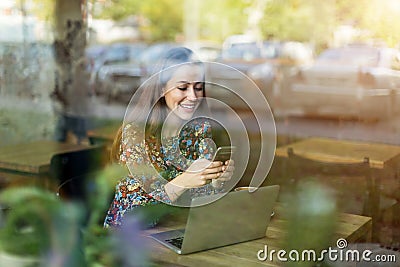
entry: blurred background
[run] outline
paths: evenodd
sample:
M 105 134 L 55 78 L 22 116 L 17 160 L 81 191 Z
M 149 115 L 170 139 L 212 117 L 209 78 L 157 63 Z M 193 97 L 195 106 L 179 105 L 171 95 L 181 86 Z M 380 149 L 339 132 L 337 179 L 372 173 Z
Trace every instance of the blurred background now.
M 108 119 L 121 120 L 125 108 L 131 96 L 151 70 L 152 66 L 163 51 L 176 45 L 184 45 L 193 49 L 202 60 L 220 62 L 238 69 L 255 82 L 266 97 L 278 123 L 278 131 L 286 135 L 326 135 L 335 137 L 345 135 L 350 138 L 396 143 L 400 78 L 399 33 L 400 29 L 400 3 L 395 0 L 360 0 L 356 1 L 340 0 L 319 1 L 309 0 L 260 0 L 256 1 L 240 0 L 207 1 L 191 0 L 184 1 L 166 0 L 153 1 L 119 0 L 86 0 L 69 2 L 61 0 L 3 0 L 0 5 L 0 94 L 1 98 L 0 120 L 2 124 L 0 145 L 40 138 L 51 138 L 54 130 L 54 113 L 65 107 L 57 107 L 59 100 L 54 94 L 57 82 L 69 80 L 65 74 L 78 59 L 84 58 L 85 70 L 88 75 L 88 83 L 80 89 L 88 100 L 84 105 L 88 106 L 86 113 L 92 118 L 89 127 L 94 127 Z M 37 127 L 28 132 L 24 129 L 28 120 L 37 122 Z M 355 125 L 363 130 L 346 132 Z M 66 21 L 68 17 L 73 18 L 68 25 Z M 29 120 L 23 112 L 30 112 Z
M 65 114 L 84 118 L 86 122 L 84 141 L 68 135 L 63 141 L 90 145 L 109 144 L 122 120 L 131 97 L 152 71 L 156 62 L 167 49 L 182 45 L 191 48 L 201 60 L 222 63 L 241 71 L 233 74 L 229 71 L 209 74 L 213 82 L 237 86 L 242 73 L 248 77 L 247 84 L 256 85 L 268 101 L 268 105 L 255 107 L 265 110 L 271 109 L 275 119 L 278 147 L 311 137 L 326 137 L 338 140 L 351 140 L 391 146 L 374 153 L 368 144 L 365 156 L 381 155 L 382 151 L 396 151 L 400 143 L 400 0 L 394 0 L 201 0 L 0 0 L 0 151 L 17 151 L 6 147 L 42 140 L 57 140 L 60 118 Z M 207 96 L 223 100 L 238 113 L 245 122 L 251 141 L 251 156 L 257 159 L 260 152 L 260 139 L 259 126 L 249 108 L 233 94 L 214 86 Z M 339 211 L 353 212 L 362 208 L 362 199 L 371 192 L 354 180 L 340 180 L 335 187 L 348 195 L 342 200 L 349 205 Z M 393 209 L 379 215 L 382 231 L 378 241 L 400 247 L 399 215 Z M 380 182 L 378 195 L 385 195 L 389 200 L 385 208 L 399 206 L 399 163 L 388 178 Z M 288 165 L 276 158 L 265 184 L 289 184 L 294 181 L 284 175 Z M 0 172 L 0 189 L 8 188 L 10 173 Z M 253 174 L 256 161 L 251 160 L 246 175 Z M 400 160 L 400 151 L 392 159 Z M 18 148 L 24 150 L 24 144 Z

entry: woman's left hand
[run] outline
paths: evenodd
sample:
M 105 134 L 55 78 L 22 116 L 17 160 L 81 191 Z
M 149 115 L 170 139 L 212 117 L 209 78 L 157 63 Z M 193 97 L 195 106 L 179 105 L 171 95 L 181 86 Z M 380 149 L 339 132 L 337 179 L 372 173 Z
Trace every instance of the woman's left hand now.
M 223 168 L 222 166 L 222 171 L 220 176 L 217 178 L 212 180 L 212 184 L 214 188 L 222 188 L 222 187 L 224 184 L 224 182 L 229 181 L 232 177 L 234 169 L 234 162 L 233 160 L 229 160 L 225 162 Z
M 222 181 L 224 181 L 222 182 L 228 181 L 232 178 L 233 172 L 235 168 L 234 165 L 234 161 L 232 160 L 227 160 L 226 162 L 225 160 L 224 166 L 222 168 L 223 170 L 221 176 L 216 179 Z

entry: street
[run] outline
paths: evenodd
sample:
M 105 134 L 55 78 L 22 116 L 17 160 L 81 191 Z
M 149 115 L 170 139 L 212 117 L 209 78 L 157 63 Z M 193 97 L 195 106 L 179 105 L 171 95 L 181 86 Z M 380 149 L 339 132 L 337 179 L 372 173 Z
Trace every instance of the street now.
M 323 118 L 295 116 L 290 116 L 284 119 L 277 119 L 276 122 L 278 134 L 299 137 L 307 137 L 314 136 L 353 140 L 373 142 L 400 145 L 400 119 L 398 115 L 396 117 L 390 120 L 385 120 L 373 122 L 366 122 L 354 120 L 342 120 L 330 118 Z
M 390 120 L 385 120 L 368 122 L 349 119 L 345 120 L 344 119 L 309 117 L 298 115 L 289 115 L 282 112 L 274 116 L 278 135 L 293 138 L 302 138 L 314 136 L 319 137 L 327 137 L 339 139 L 343 139 L 373 142 L 400 145 L 400 114 Z M 108 103 L 102 96 L 94 96 L 90 98 L 90 112 L 89 116 L 94 118 L 120 120 L 122 123 L 126 108 L 126 104 L 115 102 Z M 21 110 L 32 109 L 44 112 L 52 112 L 50 100 L 46 101 L 38 101 L 27 99 L 2 97 L 0 100 L 0 106 L 7 108 L 17 108 Z M 252 128 L 257 129 L 257 125 L 250 124 Z M 242 119 L 246 120 L 246 115 L 242 115 Z
M 353 119 L 324 118 L 312 117 L 307 117 L 300 115 L 288 115 L 281 111 L 275 118 L 276 127 L 278 135 L 286 136 L 294 138 L 302 138 L 314 136 L 317 137 L 327 137 L 339 139 L 343 139 L 373 142 L 400 145 L 400 114 L 390 120 L 372 121 L 360 121 Z M 100 96 L 92 98 L 92 115 L 96 117 L 109 118 L 117 119 L 122 121 L 126 109 L 126 105 L 115 102 L 108 103 Z M 245 115 L 241 117 L 246 119 Z M 258 127 L 255 125 L 252 127 Z
M 313 136 L 373 142 L 400 145 L 400 115 L 390 120 L 374 121 L 368 122 L 351 119 L 320 118 L 316 117 L 307 117 L 300 115 L 289 115 L 282 112 L 274 116 L 278 136 L 291 139 L 310 137 Z M 117 102 L 108 103 L 102 96 L 92 96 L 89 101 L 90 105 L 90 116 L 95 118 L 119 120 L 122 122 L 127 105 Z M 34 102 L 30 99 L 1 97 L 0 101 L 2 108 L 16 108 L 20 110 L 27 110 L 32 108 L 36 111 L 46 112 L 52 112 L 50 100 Z M 257 130 L 257 125 L 250 123 L 251 127 Z M 246 120 L 246 115 L 242 115 L 242 119 Z

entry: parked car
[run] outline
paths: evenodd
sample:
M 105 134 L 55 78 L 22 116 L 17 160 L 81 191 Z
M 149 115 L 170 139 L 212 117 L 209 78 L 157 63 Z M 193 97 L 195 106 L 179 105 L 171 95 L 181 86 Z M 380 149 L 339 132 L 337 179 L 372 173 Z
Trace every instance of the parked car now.
M 106 45 L 91 45 L 93 46 L 88 46 L 85 50 L 85 56 L 91 65 L 91 69 L 93 69 L 96 61 L 100 60 L 103 57 L 107 50 L 108 46 Z
M 99 83 L 101 83 L 102 90 L 109 101 L 114 100 L 118 100 L 128 104 L 131 97 L 136 90 L 153 71 L 156 63 L 163 53 L 178 45 L 173 43 L 158 43 L 147 47 L 138 57 L 137 59 L 126 64 L 115 64 L 104 67 L 104 73 L 100 76 L 99 74 Z
M 223 64 L 230 66 L 244 73 L 246 73 L 249 68 L 256 65 L 263 63 L 265 60 L 262 55 L 262 43 L 258 41 L 253 41 L 250 39 L 243 39 L 241 42 L 240 39 L 233 42 L 231 41 L 227 43 L 227 41 L 224 42 L 220 57 L 216 61 Z
M 200 41 L 196 42 L 188 42 L 183 45 L 187 47 L 193 51 L 201 61 L 205 61 L 210 62 L 215 61 L 221 53 L 222 49 L 220 45 L 213 42 Z
M 313 54 L 312 50 L 307 44 L 291 41 L 282 42 L 278 41 L 266 41 L 260 42 L 249 39 L 240 39 L 233 42 L 229 42 L 229 46 L 224 43 L 224 49 L 220 58 L 217 62 L 222 63 L 239 71 L 246 75 L 257 85 L 269 102 L 271 108 L 274 108 L 275 102 L 273 97 L 279 93 L 281 83 L 289 70 L 293 69 L 305 64 L 310 64 L 313 60 Z M 239 75 L 236 71 L 225 68 L 225 71 L 210 73 L 214 82 L 219 83 L 225 86 L 230 86 L 234 88 L 237 84 L 245 84 L 249 85 L 247 81 L 243 81 L 243 75 Z M 237 106 L 237 102 L 233 105 Z
M 98 57 L 93 59 L 93 66 L 91 72 L 91 80 L 97 94 L 104 94 L 107 92 L 105 87 L 102 85 L 105 79 L 105 75 L 116 65 L 131 63 L 137 61 L 141 53 L 146 49 L 147 45 L 140 43 L 119 43 L 108 46 Z
M 366 119 L 377 119 L 391 116 L 398 111 L 400 86 L 400 54 L 398 50 L 389 48 L 357 45 L 327 49 L 318 57 L 313 65 L 300 70 L 291 77 L 289 86 L 283 92 L 281 100 L 285 107 L 301 109 L 307 114 L 337 116 L 356 117 Z
M 254 66 L 263 63 L 266 59 L 262 57 L 262 43 L 251 36 L 245 35 L 234 35 L 227 38 L 223 44 L 221 54 L 215 61 L 222 64 L 211 64 L 209 67 L 207 78 L 210 83 L 208 86 L 207 96 L 215 99 L 224 103 L 231 108 L 237 111 L 247 111 L 251 108 L 265 108 L 258 105 L 250 107 L 249 103 L 243 97 L 260 98 L 256 91 L 258 90 L 254 84 L 246 75 L 249 69 Z M 212 109 L 217 108 L 212 106 Z
M 265 62 L 252 67 L 248 69 L 247 74 L 257 85 L 268 99 L 271 106 L 273 108 L 277 107 L 276 99 L 280 93 L 281 87 L 284 81 L 289 74 L 303 66 L 311 65 L 315 57 L 313 51 L 309 45 L 305 43 L 290 41 L 279 42 L 277 41 L 263 41 L 262 56 L 265 60 Z

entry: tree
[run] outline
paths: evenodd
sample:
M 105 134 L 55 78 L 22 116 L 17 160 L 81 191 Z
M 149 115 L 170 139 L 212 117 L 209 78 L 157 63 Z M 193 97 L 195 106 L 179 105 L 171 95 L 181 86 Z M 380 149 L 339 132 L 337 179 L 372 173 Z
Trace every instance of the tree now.
M 81 129 L 85 127 L 84 116 L 87 116 L 83 110 L 87 110 L 87 104 L 85 101 L 88 92 L 83 80 L 79 80 L 78 76 L 82 76 L 85 69 L 83 60 L 86 43 L 86 23 L 83 19 L 83 6 L 81 0 L 56 0 L 54 10 L 55 10 L 54 17 L 55 21 L 54 26 L 54 45 L 56 69 L 55 74 L 56 79 L 53 94 L 53 99 L 59 103 L 59 110 L 55 110 L 58 120 L 56 131 L 56 139 L 59 141 L 65 141 L 65 135 L 67 130 L 72 130 L 73 124 L 80 125 Z M 78 136 L 78 142 L 80 142 L 80 136 Z M 77 81 L 81 81 L 78 86 Z
M 112 19 L 116 21 L 120 21 L 130 16 L 134 15 L 139 17 L 141 22 L 140 25 L 140 29 L 145 37 L 146 40 L 150 42 L 163 41 L 174 41 L 179 34 L 182 34 L 183 28 L 183 3 L 179 0 L 148 0 L 144 1 L 136 0 L 114 0 L 104 7 L 99 16 L 101 18 L 105 18 Z
M 149 41 L 173 41 L 183 33 L 183 17 L 197 13 L 199 18 L 199 38 L 208 40 L 221 41 L 231 34 L 239 34 L 246 30 L 248 14 L 246 13 L 248 8 L 251 4 L 251 1 L 245 0 L 206 0 L 198 1 L 198 10 L 184 10 L 184 2 L 180 0 L 148 0 L 144 1 L 134 0 L 113 0 L 104 8 L 99 17 L 104 18 L 113 19 L 119 21 L 129 16 L 134 15 L 144 19 L 140 28 Z
M 33 0 L 32 11 L 39 19 L 46 21 L 51 21 L 53 20 L 55 4 L 54 5 L 54 0 Z M 21 1 L 27 1 L 25 0 L 18 0 Z
M 200 15 L 200 38 L 215 41 L 222 41 L 230 35 L 237 34 L 242 34 L 247 28 L 248 15 L 247 12 L 248 8 L 251 4 L 251 1 L 241 0 L 221 0 L 217 1 L 213 0 L 202 0 L 199 11 Z
M 265 38 L 269 39 L 271 38 L 279 40 L 292 40 L 296 41 L 309 42 L 313 44 L 317 47 L 324 46 L 331 42 L 332 34 L 335 24 L 335 5 L 334 0 L 325 1 L 311 0 L 271 0 L 267 5 L 264 18 L 262 21 L 262 28 Z
M 263 32 L 265 38 L 272 38 L 280 40 L 284 40 L 288 39 L 300 41 L 307 41 L 311 39 L 313 28 L 312 18 L 313 14 L 313 10 L 311 5 L 300 5 L 299 1 L 295 0 L 273 0 L 268 3 L 266 8 L 264 17 L 261 23 Z
M 174 41 L 178 35 L 182 34 L 183 30 L 183 4 L 181 0 L 147 0 L 142 2 L 140 9 L 140 14 L 148 21 L 141 28 L 144 33 L 148 36 L 151 41 Z
M 84 51 L 86 43 L 86 26 L 82 18 L 82 11 L 81 0 L 56 0 L 54 8 L 54 39 L 55 59 L 57 68 L 62 75 L 58 75 L 58 82 L 59 88 L 56 88 L 56 95 L 59 94 L 61 98 L 62 95 L 71 82 L 72 68 L 72 64 L 80 59 L 84 56 Z
M 140 13 L 140 7 L 144 1 L 132 0 L 111 0 L 113 1 L 109 1 L 104 4 L 102 9 L 99 13 L 97 18 L 110 19 L 117 21 L 121 20 L 131 15 L 136 15 Z
M 274 38 L 280 40 L 294 40 L 314 43 L 318 47 L 324 46 L 331 43 L 335 28 L 340 25 L 350 25 L 369 33 L 368 38 L 375 38 L 383 40 L 390 45 L 397 45 L 398 39 L 397 33 L 400 32 L 400 3 L 396 0 L 327 0 L 323 1 L 317 0 L 257 0 L 265 2 L 264 15 L 260 22 L 263 38 Z M 108 0 L 100 17 L 120 20 L 130 15 L 136 15 L 142 18 L 143 23 L 141 28 L 151 41 L 173 40 L 182 33 L 184 15 L 189 16 L 196 13 L 199 18 L 198 26 L 199 38 L 216 41 L 223 41 L 228 35 L 244 33 L 247 29 L 249 17 L 253 16 L 251 8 L 255 1 L 245 0 L 198 0 L 198 10 L 184 10 L 184 1 L 174 0 Z

